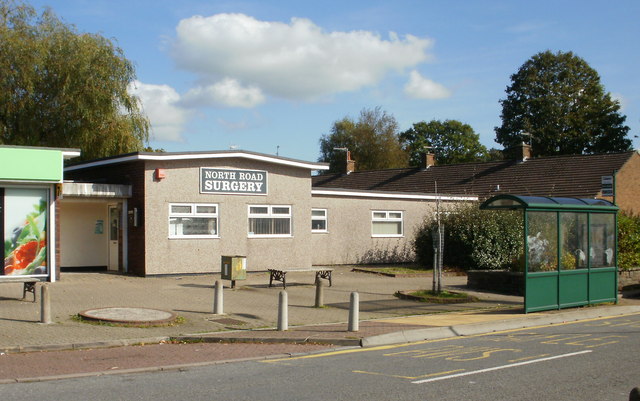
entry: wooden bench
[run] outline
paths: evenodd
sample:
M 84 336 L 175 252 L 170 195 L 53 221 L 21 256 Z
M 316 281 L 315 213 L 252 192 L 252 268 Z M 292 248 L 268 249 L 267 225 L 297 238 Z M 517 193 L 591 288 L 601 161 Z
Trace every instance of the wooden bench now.
M 23 283 L 23 295 L 22 299 L 26 299 L 26 293 L 30 291 L 33 295 L 33 302 L 37 301 L 36 300 L 36 283 L 40 282 L 41 280 L 31 277 L 6 276 L 0 276 L 0 284 L 5 283 Z
M 293 268 L 289 269 L 268 269 L 270 276 L 269 283 L 269 287 L 272 287 L 273 280 L 283 282 L 283 288 L 287 289 L 286 288 L 286 274 L 292 272 L 306 272 L 310 271 L 315 272 L 316 281 L 321 278 L 325 279 L 329 281 L 329 286 L 333 285 L 332 284 L 332 279 L 331 277 L 333 269 L 319 268 L 312 268 L 300 269 Z

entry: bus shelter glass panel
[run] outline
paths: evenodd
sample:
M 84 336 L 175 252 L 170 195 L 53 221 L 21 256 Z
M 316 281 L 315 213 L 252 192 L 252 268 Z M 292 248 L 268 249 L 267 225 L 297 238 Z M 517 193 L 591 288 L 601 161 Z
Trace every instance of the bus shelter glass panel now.
M 558 224 L 556 212 L 548 212 L 528 211 L 527 216 L 528 223 L 527 232 L 528 264 L 528 271 L 533 272 L 552 271 L 557 270 L 558 262 Z
M 589 253 L 590 263 L 592 268 L 607 267 L 613 267 L 615 263 L 615 215 L 608 213 L 591 213 L 590 236 L 590 246 Z
M 588 219 L 586 213 L 564 212 L 560 213 L 561 219 L 561 223 L 560 227 L 561 233 L 561 258 L 560 269 L 564 270 L 587 269 Z

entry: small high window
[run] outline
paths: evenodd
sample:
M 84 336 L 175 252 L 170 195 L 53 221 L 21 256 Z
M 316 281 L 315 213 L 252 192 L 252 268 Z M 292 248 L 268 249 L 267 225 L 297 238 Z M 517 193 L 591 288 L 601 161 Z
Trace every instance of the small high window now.
M 312 232 L 328 232 L 327 225 L 327 209 L 312 209 Z

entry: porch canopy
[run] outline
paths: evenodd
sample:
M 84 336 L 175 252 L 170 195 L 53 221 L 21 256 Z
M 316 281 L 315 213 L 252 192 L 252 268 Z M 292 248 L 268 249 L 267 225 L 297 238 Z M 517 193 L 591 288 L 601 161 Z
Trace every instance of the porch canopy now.
M 523 242 L 524 254 L 519 261 L 524 271 L 525 285 L 525 312 L 555 309 L 607 302 L 617 302 L 617 215 L 618 207 L 606 200 L 557 197 L 523 196 L 504 194 L 490 198 L 481 204 L 480 210 L 523 210 L 524 222 Z

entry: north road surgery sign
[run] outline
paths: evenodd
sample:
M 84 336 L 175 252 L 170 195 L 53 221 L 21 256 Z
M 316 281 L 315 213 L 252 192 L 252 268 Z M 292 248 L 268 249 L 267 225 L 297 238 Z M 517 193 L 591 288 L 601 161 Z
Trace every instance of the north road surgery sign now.
M 227 194 L 258 195 L 267 195 L 267 172 L 259 170 L 244 170 L 226 169 L 206 168 L 202 167 L 200 170 L 200 193 Z

